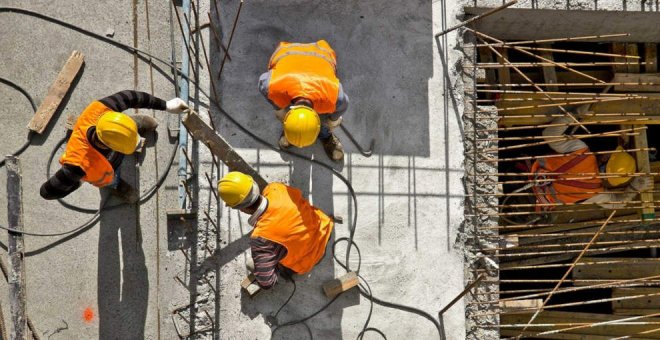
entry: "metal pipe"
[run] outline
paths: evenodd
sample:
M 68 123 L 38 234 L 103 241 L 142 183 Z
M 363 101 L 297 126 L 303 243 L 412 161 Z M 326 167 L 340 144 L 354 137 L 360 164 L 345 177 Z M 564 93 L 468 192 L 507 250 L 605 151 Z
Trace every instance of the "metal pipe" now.
M 188 145 L 188 131 L 180 119 L 179 132 L 179 140 L 178 147 L 180 151 L 177 173 L 179 181 L 178 192 L 178 202 L 181 209 L 186 209 L 186 185 L 185 185 L 187 178 L 187 163 L 185 151 Z M 182 47 L 182 57 L 181 70 L 182 76 L 180 80 L 180 97 L 184 102 L 188 103 L 189 99 L 189 81 L 188 81 L 190 62 L 190 58 L 188 53 L 189 37 L 190 34 L 188 26 L 180 25 L 181 30 L 184 43 Z M 190 13 L 190 0 L 182 0 L 182 7 L 183 13 L 189 15 Z M 178 10 L 177 12 L 177 19 L 178 17 Z

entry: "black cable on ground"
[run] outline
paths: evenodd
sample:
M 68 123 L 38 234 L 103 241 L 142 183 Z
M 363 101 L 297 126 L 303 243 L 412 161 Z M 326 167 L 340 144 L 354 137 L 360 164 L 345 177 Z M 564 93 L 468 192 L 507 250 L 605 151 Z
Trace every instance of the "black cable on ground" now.
M 324 167 L 345 184 L 351 196 L 355 210 L 353 221 L 353 228 L 349 228 L 349 236 L 335 241 L 333 245 L 333 256 L 336 262 L 343 268 L 350 272 L 349 263 L 351 248 L 355 246 L 359 255 L 359 249 L 353 240 L 357 226 L 358 207 L 356 194 L 350 182 L 339 172 L 331 166 L 327 164 L 289 150 L 282 150 L 250 131 L 222 108 L 216 100 L 200 89 L 197 83 L 187 77 L 186 78 L 191 81 L 210 102 L 215 105 L 219 112 L 228 119 L 240 130 L 266 147 L 276 152 L 281 152 L 317 165 Z M 27 10 L 9 7 L 0 7 L 0 12 L 12 12 L 32 16 L 61 25 L 86 35 L 88 35 L 115 46 L 136 54 L 143 60 L 149 61 L 153 59 L 169 67 L 176 68 L 172 63 L 165 61 L 139 49 L 115 41 L 77 26 L 43 14 Z M 442 339 L 442 330 L 439 321 L 427 313 L 419 309 L 412 307 L 388 302 L 374 297 L 367 282 L 359 273 L 361 262 L 361 257 L 359 257 L 357 275 L 365 283 L 360 285 L 360 293 L 371 301 L 368 317 L 358 337 L 359 340 L 368 332 L 375 332 L 384 337 L 382 332 L 369 326 L 374 303 L 423 316 L 433 322 L 438 331 L 440 339 Z M 273 329 L 273 332 L 284 327 L 302 323 L 327 309 L 342 294 L 339 294 L 318 310 L 305 318 L 288 322 Z M 345 262 L 338 261 L 334 249 L 337 243 L 344 240 L 348 242 L 346 253 Z M 17 230 L 25 235 L 42 236 L 53 236 L 69 234 L 81 229 L 82 226 L 63 233 L 45 234 L 29 233 Z M 149 197 L 160 187 L 160 180 L 151 190 Z M 163 182 L 175 157 L 172 157 L 168 169 L 161 178 Z M 154 67 L 169 80 L 174 81 L 160 69 L 155 66 Z M 97 218 L 101 210 L 106 208 L 102 206 L 92 219 Z M 174 148 L 173 155 L 175 155 L 178 148 Z M 0 226 L 1 229 L 11 230 L 8 228 Z
M 33 99 L 25 89 L 11 81 L 7 79 L 0 77 L 0 83 L 3 83 L 15 89 L 25 96 L 29 102 L 32 108 L 33 112 L 37 113 L 36 112 L 37 108 L 35 103 Z M 13 156 L 18 156 L 24 152 L 30 145 L 32 139 L 34 135 L 34 131 L 29 131 L 26 142 L 18 149 L 10 154 Z M 0 167 L 3 167 L 5 164 L 5 159 L 3 158 L 0 162 Z

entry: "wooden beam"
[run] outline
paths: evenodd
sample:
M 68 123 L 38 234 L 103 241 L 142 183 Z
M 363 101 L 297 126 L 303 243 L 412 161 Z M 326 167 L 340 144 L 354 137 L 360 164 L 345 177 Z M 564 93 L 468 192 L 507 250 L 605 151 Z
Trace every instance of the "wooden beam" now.
M 24 243 L 22 233 L 10 232 L 7 246 L 10 263 L 9 281 L 10 299 L 10 307 L 12 322 L 12 330 L 10 335 L 11 339 L 27 339 L 28 332 L 27 330 L 26 307 L 25 284 L 24 249 Z M 6 156 L 7 182 L 8 227 L 17 230 L 23 230 L 22 184 L 20 164 L 18 158 L 14 156 Z
M 36 133 L 41 134 L 47 128 L 48 124 L 55 113 L 58 109 L 63 99 L 69 91 L 72 83 L 81 69 L 84 62 L 84 55 L 80 52 L 74 50 L 63 67 L 58 76 L 49 89 L 46 96 L 28 125 L 28 129 Z
M 653 177 L 649 176 L 650 182 L 650 188 L 643 190 L 640 194 L 642 205 L 642 213 L 641 211 L 642 220 L 650 220 L 655 219 L 654 197 L 653 193 L 654 185 Z M 637 167 L 638 171 L 650 173 L 650 163 L 648 151 L 637 151 L 636 154 Z M 639 135 L 633 137 L 635 148 L 648 148 L 647 130 L 641 130 Z
M 643 258 L 637 258 L 635 262 L 629 263 L 615 263 L 593 264 L 586 266 L 577 266 L 573 272 L 573 279 L 601 279 L 614 280 L 629 279 L 657 275 L 660 271 L 657 261 L 647 260 Z M 610 260 L 607 258 L 598 258 L 590 257 L 580 262 L 597 262 Z
M 499 301 L 499 305 L 502 310 L 508 312 L 516 310 L 528 310 L 531 308 L 538 308 L 542 307 L 542 299 L 524 299 L 526 300 L 521 300 Z
M 255 181 L 259 186 L 262 191 L 268 184 L 258 172 L 252 167 L 230 146 L 226 140 L 219 135 L 207 124 L 206 124 L 196 112 L 191 111 L 183 118 L 183 123 L 186 127 L 193 138 L 200 141 L 210 149 L 211 153 L 216 156 L 228 167 L 229 171 L 239 171 L 252 176 Z
M 645 72 L 650 73 L 654 73 L 658 72 L 657 59 L 657 43 L 645 43 L 645 54 L 644 58 L 646 63 L 645 66 Z
M 242 280 L 241 285 L 242 289 L 252 298 L 253 297 L 261 291 L 261 287 L 256 283 L 256 278 L 253 273 L 250 273 L 247 277 Z
M 557 83 L 558 79 L 557 78 L 557 74 L 554 66 L 544 66 L 542 69 L 545 83 Z M 544 50 L 540 52 L 540 56 L 546 59 L 554 61 L 553 56 L 553 52 Z M 558 91 L 558 86 L 547 86 L 547 91 Z M 545 47 L 549 48 L 552 46 L 549 44 L 541 44 L 540 47 Z
M 572 324 L 579 323 L 593 323 L 619 320 L 626 317 L 607 314 L 552 311 L 544 311 L 536 318 L 535 323 L 540 324 L 545 324 L 568 323 Z M 658 324 L 605 324 L 598 326 L 575 329 L 565 332 L 568 334 L 577 334 L 588 335 L 584 339 L 597 339 L 596 336 L 606 336 L 610 337 L 630 335 L 659 328 Z M 525 324 L 529 319 L 533 312 L 518 312 L 514 313 L 500 315 L 500 324 Z M 545 327 L 534 327 L 531 334 L 550 330 L 566 328 L 571 326 L 549 326 Z M 646 339 L 660 339 L 660 332 L 656 332 L 636 336 L 637 338 Z M 651 322 L 660 322 L 660 318 L 644 318 L 636 321 Z M 565 333 L 562 332 L 550 335 L 549 339 L 562 339 L 558 335 Z M 514 329 L 519 333 L 521 329 Z
M 5 325 L 4 316 L 2 309 L 2 305 L 0 303 L 0 340 L 9 340 L 7 333 L 7 330 Z
M 614 85 L 614 92 L 660 92 L 660 73 L 616 73 L 611 82 L 618 83 L 640 83 L 653 84 L 651 85 Z
M 637 43 L 626 43 L 626 55 L 633 56 L 637 56 L 639 55 Z M 638 73 L 640 72 L 640 68 L 639 64 L 635 63 L 632 63 L 627 65 L 627 71 L 630 73 Z
M 612 43 L 611 48 L 612 53 L 623 55 L 627 54 L 626 53 L 626 44 L 624 43 L 620 43 L 614 42 L 616 43 Z M 629 72 L 628 71 L 627 65 L 614 65 L 613 68 L 615 73 Z M 620 58 L 616 57 L 612 59 L 615 62 L 627 62 L 626 58 Z
M 625 309 L 636 309 L 644 311 L 640 315 L 655 313 L 648 310 L 653 309 L 660 309 L 660 287 L 636 287 L 634 288 L 612 288 L 612 297 L 615 298 L 639 296 L 646 296 L 642 298 L 638 298 L 612 301 L 612 307 L 614 311 Z
M 500 84 L 506 84 L 511 83 L 511 76 L 510 69 L 508 68 L 501 68 L 497 69 L 498 76 L 498 80 Z M 504 48 L 500 49 L 497 50 L 502 54 L 500 55 L 503 57 L 497 56 L 497 62 L 500 63 L 504 63 L 504 59 L 505 57 L 508 61 L 508 50 Z M 504 86 L 499 87 L 502 89 L 506 89 L 508 87 Z
M 338 278 L 328 281 L 323 284 L 323 291 L 327 297 L 332 298 L 337 295 L 346 291 L 358 285 L 359 281 L 356 272 L 351 271 L 345 274 Z

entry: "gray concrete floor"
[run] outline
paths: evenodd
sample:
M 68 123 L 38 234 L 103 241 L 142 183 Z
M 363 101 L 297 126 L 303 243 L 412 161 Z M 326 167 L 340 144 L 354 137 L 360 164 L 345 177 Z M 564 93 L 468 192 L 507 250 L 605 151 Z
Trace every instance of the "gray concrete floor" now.
M 256 89 L 258 75 L 266 70 L 267 60 L 280 39 L 303 42 L 326 38 L 338 52 L 340 77 L 352 101 L 344 122 L 362 144 L 376 138 L 376 152 L 372 158 L 361 157 L 342 133 L 338 133 L 348 151 L 344 163 L 332 165 L 353 182 L 359 201 L 356 239 L 362 254 L 361 274 L 368 280 L 375 295 L 388 301 L 414 306 L 433 315 L 464 288 L 462 252 L 453 248 L 462 215 L 462 145 L 455 66 L 458 59 L 454 32 L 440 51 L 450 58 L 443 63 L 433 37 L 446 19 L 448 27 L 455 23 L 459 4 L 448 3 L 445 17 L 440 2 L 416 1 L 384 4 L 378 1 L 311 2 L 286 5 L 254 0 L 245 3 L 231 49 L 233 60 L 226 65 L 219 88 L 221 102 L 226 110 L 260 136 L 275 144 L 280 131 L 271 109 Z M 91 338 L 151 339 L 176 337 L 170 316 L 172 310 L 197 299 L 173 278 L 177 276 L 187 283 L 188 271 L 182 253 L 167 251 L 165 211 L 177 207 L 176 180 L 172 173 L 157 197 L 140 206 L 103 213 L 100 223 L 72 237 L 58 239 L 27 237 L 28 311 L 38 329 L 47 337 L 66 322 L 69 328 L 53 335 L 52 339 Z M 86 220 L 89 215 L 74 212 L 38 197 L 49 153 L 63 134 L 66 113 L 78 113 L 91 101 L 124 89 L 152 90 L 148 64 L 134 61 L 133 55 L 80 34 L 38 19 L 2 12 L 0 75 L 23 86 L 39 102 L 73 49 L 86 54 L 86 68 L 53 127 L 22 155 L 26 229 L 42 232 L 65 230 Z M 247 256 L 248 217 L 217 206 L 205 179 L 200 179 L 199 205 L 220 218 L 220 243 L 211 257 L 199 260 L 211 269 L 218 295 L 199 310 L 209 307 L 219 325 L 219 339 L 270 338 L 271 329 L 264 318 L 275 312 L 292 291 L 286 282 L 252 300 L 241 294 L 239 285 Z M 271 181 L 282 181 L 301 188 L 314 204 L 349 221 L 355 214 L 345 186 L 325 170 L 266 151 L 211 109 L 220 132 Z M 130 3 L 93 3 L 76 0 L 63 3 L 7 1 L 3 4 L 40 11 L 101 34 L 112 28 L 115 41 L 133 44 L 133 9 Z M 354 291 L 339 298 L 328 310 L 306 322 L 316 339 L 355 338 L 369 313 L 370 303 Z M 297 277 L 298 289 L 290 304 L 277 316 L 282 323 L 310 314 L 328 301 L 321 292 L 322 282 L 344 273 L 328 256 L 309 275 Z M 138 1 L 136 13 L 138 46 L 168 60 L 172 47 L 169 40 L 169 11 L 166 4 L 149 1 L 150 36 L 148 40 L 145 1 Z M 28 134 L 25 127 L 32 114 L 26 100 L 8 86 L 0 86 L 1 122 L 5 134 L 0 148 L 5 155 L 18 147 Z M 438 333 L 432 323 L 417 315 L 375 306 L 371 323 L 391 338 L 436 338 Z M 156 146 L 148 149 L 138 171 L 132 158 L 127 160 L 123 171 L 145 191 L 164 170 L 174 143 L 167 136 L 165 113 L 155 113 L 161 123 Z M 460 302 L 444 316 L 444 332 L 449 340 L 465 337 L 463 307 Z M 87 185 L 65 201 L 92 209 L 99 206 L 99 191 Z M 219 1 L 223 41 L 227 39 L 238 1 Z M 174 96 L 173 86 L 163 75 L 153 71 L 153 93 L 166 99 Z M 199 147 L 200 176 L 209 171 L 215 180 L 225 172 L 210 170 L 210 156 L 204 147 Z M 277 339 L 307 338 L 304 328 L 298 326 L 278 330 Z M 218 70 L 220 54 L 204 30 L 214 70 Z M 319 144 L 302 152 L 329 164 Z M 334 239 L 348 235 L 348 223 L 336 227 Z M 96 313 L 91 323 L 82 319 L 83 311 L 89 307 Z M 203 78 L 203 91 L 210 92 L 209 79 Z M 7 296 L 6 285 L 0 284 L 1 296 Z M 200 11 L 204 22 L 209 3 Z M 6 211 L 0 210 L 0 221 L 6 221 Z M 341 243 L 337 250 L 341 257 L 346 249 Z M 5 186 L 5 176 L 0 176 L 0 188 Z M 444 83 L 447 69 L 452 82 Z M 0 194 L 0 206 L 4 206 L 5 196 Z M 358 265 L 354 255 L 350 266 Z M 175 51 L 180 52 L 178 35 Z

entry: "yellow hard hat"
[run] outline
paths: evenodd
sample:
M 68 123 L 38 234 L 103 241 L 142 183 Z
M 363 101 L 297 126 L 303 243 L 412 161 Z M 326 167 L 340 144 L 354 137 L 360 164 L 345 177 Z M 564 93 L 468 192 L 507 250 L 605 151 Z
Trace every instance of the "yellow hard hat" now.
M 302 105 L 295 105 L 297 106 L 292 106 L 286 114 L 283 121 L 284 134 L 288 142 L 293 145 L 302 148 L 310 145 L 315 142 L 320 131 L 321 122 L 319 116 L 316 111 L 309 107 Z
M 636 163 L 634 159 L 631 155 L 626 152 L 618 152 L 611 155 L 606 165 L 606 172 L 609 174 L 617 173 L 626 174 L 634 173 L 636 170 Z M 630 176 L 620 176 L 618 177 L 611 177 L 607 178 L 608 183 L 614 187 L 622 185 L 627 183 L 631 178 Z M 622 151 L 625 149 L 619 145 L 616 150 L 618 151 Z
M 127 115 L 119 112 L 110 111 L 101 116 L 96 126 L 96 134 L 100 141 L 111 149 L 124 154 L 132 154 L 135 150 L 138 144 L 140 138 L 138 132 L 137 126 L 134 120 Z
M 230 207 L 234 208 L 245 203 L 247 203 L 243 205 L 248 206 L 258 198 L 258 188 L 255 196 L 253 192 L 254 191 L 253 187 L 254 181 L 252 177 L 241 172 L 234 171 L 226 174 L 223 178 L 218 181 L 218 193 L 222 200 Z

